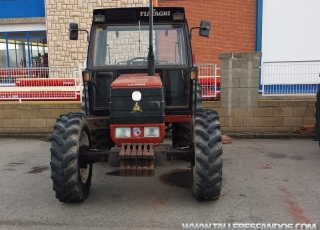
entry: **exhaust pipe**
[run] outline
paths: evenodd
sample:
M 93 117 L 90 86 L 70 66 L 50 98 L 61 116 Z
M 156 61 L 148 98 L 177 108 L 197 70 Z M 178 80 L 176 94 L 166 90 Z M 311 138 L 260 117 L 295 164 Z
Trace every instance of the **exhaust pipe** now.
M 148 76 L 155 76 L 155 60 L 153 48 L 153 0 L 149 0 L 149 44 L 148 61 Z

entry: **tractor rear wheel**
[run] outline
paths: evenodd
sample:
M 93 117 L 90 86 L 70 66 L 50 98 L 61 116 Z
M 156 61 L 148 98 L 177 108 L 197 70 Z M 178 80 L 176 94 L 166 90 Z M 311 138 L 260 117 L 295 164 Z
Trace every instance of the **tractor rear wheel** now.
M 195 154 L 192 170 L 192 192 L 197 200 L 211 200 L 218 199 L 220 195 L 222 178 L 222 146 L 220 124 L 217 112 L 213 110 L 203 109 L 199 109 L 195 111 L 193 122 L 194 126 L 193 132 L 194 138 L 194 156 Z
M 92 164 L 87 164 L 81 161 L 79 155 L 79 151 L 81 147 L 91 148 L 90 134 L 85 114 L 79 113 L 70 113 L 65 115 L 61 115 L 57 120 L 52 137 L 52 144 L 50 149 L 51 153 L 51 178 L 53 181 L 53 189 L 56 193 L 56 197 L 60 202 L 73 203 L 83 201 L 89 193 L 91 184 L 92 170 Z
M 177 147 L 191 147 L 192 145 L 192 127 L 191 122 L 177 122 L 174 131 L 176 135 L 176 141 L 177 139 L 176 146 Z
M 175 127 L 174 132 L 174 137 L 175 135 L 176 139 L 174 142 L 177 147 L 192 147 L 193 141 L 192 126 L 191 122 L 178 122 Z M 192 102 L 194 106 L 194 110 L 202 108 L 202 95 L 201 86 L 198 78 L 194 83 L 194 87 L 195 95 L 193 95 L 193 99 Z
M 83 90 L 82 93 L 82 101 L 81 99 L 82 103 L 81 108 L 83 113 L 89 116 L 90 116 L 90 112 L 88 108 L 89 108 L 89 95 L 88 84 L 84 84 Z
M 202 108 L 202 100 L 203 102 L 202 95 L 202 89 L 198 78 L 195 82 L 195 94 L 196 92 L 195 101 L 192 103 L 198 108 L 195 108 L 195 110 L 199 108 Z

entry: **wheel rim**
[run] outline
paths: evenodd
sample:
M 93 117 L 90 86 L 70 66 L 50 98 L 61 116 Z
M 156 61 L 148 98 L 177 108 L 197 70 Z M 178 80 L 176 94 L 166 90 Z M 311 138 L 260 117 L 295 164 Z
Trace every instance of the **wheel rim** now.
M 88 163 L 85 167 L 79 168 L 79 172 L 80 178 L 82 182 L 82 183 L 86 183 L 88 181 L 91 168 L 91 165 L 89 164 Z M 88 136 L 86 132 L 82 132 L 82 133 L 79 140 L 79 145 L 80 147 L 85 146 L 90 146 L 90 144 Z M 81 163 L 80 165 L 82 165 Z

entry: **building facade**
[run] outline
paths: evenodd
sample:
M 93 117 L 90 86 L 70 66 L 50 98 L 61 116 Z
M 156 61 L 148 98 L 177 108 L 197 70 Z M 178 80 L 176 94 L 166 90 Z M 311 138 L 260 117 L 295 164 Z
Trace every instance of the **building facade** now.
M 0 8 L 5 8 L 7 13 L 0 16 L 0 68 L 9 67 L 58 66 L 76 66 L 86 60 L 87 45 L 86 32 L 80 33 L 78 41 L 70 41 L 68 28 L 70 22 L 75 22 L 79 24 L 80 28 L 89 30 L 92 18 L 92 12 L 94 8 L 124 7 L 135 7 L 148 6 L 150 0 L 110 0 L 106 1 L 100 0 L 72 0 L 68 1 L 62 0 L 14 0 L 8 1 L 4 0 L 0 2 Z M 233 0 L 216 0 L 212 1 L 202 0 L 191 1 L 185 0 L 158 0 L 158 6 L 183 6 L 186 10 L 186 14 L 190 28 L 195 26 L 199 26 L 200 21 L 203 19 L 212 21 L 212 28 L 210 38 L 204 38 L 197 36 L 193 36 L 192 43 L 196 63 L 204 62 L 219 63 L 218 54 L 224 52 L 255 51 L 256 37 L 256 6 L 257 0 L 245 0 L 241 1 Z M 18 11 L 16 9 L 17 4 L 28 10 Z M 48 55 L 48 63 L 44 63 L 44 59 Z
M 236 52 L 255 51 L 256 39 L 256 29 L 257 3 L 261 0 L 243 0 L 239 1 L 235 0 L 198 0 L 194 1 L 184 0 L 159 0 L 159 6 L 184 6 L 186 11 L 186 16 L 188 20 L 189 28 L 199 26 L 201 20 L 210 20 L 212 23 L 211 33 L 209 38 L 205 38 L 197 36 L 193 36 L 192 45 L 196 63 L 202 63 L 211 62 L 219 64 L 218 54 L 226 52 Z M 196 35 L 196 31 L 192 32 Z
M 24 67 L 43 66 L 47 65 L 45 60 L 48 52 L 47 45 L 46 27 L 45 4 L 43 0 L 2 0 L 0 3 L 1 12 L 0 19 L 0 68 L 11 67 Z

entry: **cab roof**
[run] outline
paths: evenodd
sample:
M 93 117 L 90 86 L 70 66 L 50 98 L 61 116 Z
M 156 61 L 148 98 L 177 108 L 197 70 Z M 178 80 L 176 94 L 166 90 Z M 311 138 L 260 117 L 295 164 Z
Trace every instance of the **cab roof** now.
M 94 24 L 99 24 L 109 22 L 127 22 L 142 21 L 149 22 L 149 7 L 137 7 L 135 8 L 115 8 L 101 9 L 97 9 L 93 10 L 93 16 L 98 15 L 104 15 L 106 21 L 102 22 L 101 21 L 97 22 L 93 21 Z M 183 7 L 153 7 L 153 21 L 156 22 L 171 21 L 175 21 L 172 15 L 181 14 L 185 15 L 185 11 Z M 185 18 L 184 15 L 182 22 Z

